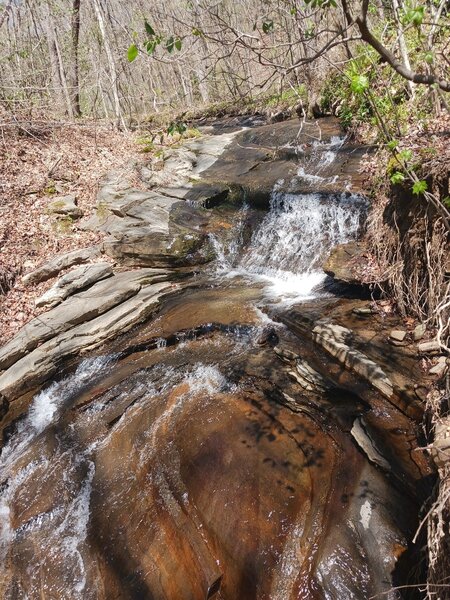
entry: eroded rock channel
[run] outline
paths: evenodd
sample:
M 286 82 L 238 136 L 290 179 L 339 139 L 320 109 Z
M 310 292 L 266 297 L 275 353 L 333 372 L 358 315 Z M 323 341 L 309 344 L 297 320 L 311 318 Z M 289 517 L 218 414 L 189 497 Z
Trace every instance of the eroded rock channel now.
M 411 542 L 433 470 L 419 448 L 422 410 L 414 380 L 417 358 L 413 351 L 385 344 L 385 330 L 392 324 L 369 312 L 360 291 L 327 278 L 322 267 L 332 248 L 361 237 L 369 202 L 358 191 L 357 167 L 363 150 L 346 144 L 333 121 L 303 128 L 292 122 L 213 134 L 189 143 L 161 167 L 143 170 L 147 191 L 138 190 L 111 174 L 100 189 L 97 216 L 85 225 L 107 233 L 103 251 L 117 260 L 116 266 L 77 267 L 63 277 L 41 302 L 54 306 L 0 351 L 3 444 L 0 459 L 0 592 L 3 599 L 241 599 L 276 600 L 400 598 L 395 586 L 407 585 L 416 560 Z M 71 265 L 99 258 L 97 250 Z

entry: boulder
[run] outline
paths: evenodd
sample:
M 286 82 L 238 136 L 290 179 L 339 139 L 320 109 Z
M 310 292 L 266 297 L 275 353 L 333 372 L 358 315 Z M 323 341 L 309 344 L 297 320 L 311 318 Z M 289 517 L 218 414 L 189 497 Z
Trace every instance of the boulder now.
M 55 306 L 76 292 L 87 288 L 95 283 L 112 275 L 113 271 L 111 265 L 105 262 L 88 265 L 83 265 L 72 270 L 60 278 L 48 291 L 35 301 L 36 307 L 46 306 Z
M 77 205 L 77 201 L 75 195 L 71 194 L 59 197 L 48 204 L 46 208 L 47 212 L 63 217 L 69 217 L 73 219 L 77 219 L 82 217 L 84 213 Z

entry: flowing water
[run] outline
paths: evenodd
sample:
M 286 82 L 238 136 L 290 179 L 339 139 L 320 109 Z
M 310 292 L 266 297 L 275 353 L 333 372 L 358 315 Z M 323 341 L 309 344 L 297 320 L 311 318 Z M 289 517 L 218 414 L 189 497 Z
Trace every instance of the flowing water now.
M 347 194 L 322 196 L 318 194 L 295 195 L 277 191 L 282 182 L 276 185 L 270 201 L 270 210 L 253 236 L 247 248 L 243 248 L 241 232 L 245 216 L 245 209 L 243 209 L 237 229 L 238 235 L 225 250 L 215 239 L 215 248 L 218 255 L 219 273 L 228 278 L 239 277 L 261 282 L 265 284 L 267 295 L 275 300 L 296 302 L 302 299 L 310 299 L 321 293 L 320 286 L 327 277 L 321 267 L 332 247 L 356 239 L 361 232 L 367 209 L 367 200 L 356 194 Z
M 363 453 L 349 433 L 354 423 L 370 412 L 369 398 L 358 398 L 339 368 L 327 363 L 321 355 L 261 310 L 276 304 L 280 311 L 305 300 L 329 298 L 321 265 L 332 246 L 357 238 L 363 227 L 368 203 L 359 195 L 296 195 L 280 192 L 280 181 L 274 188 L 269 210 L 249 239 L 245 234 L 250 207 L 237 211 L 233 235 L 225 242 L 210 236 L 218 258 L 202 283 L 167 302 L 156 318 L 107 355 L 83 360 L 75 371 L 36 394 L 25 416 L 17 421 L 3 447 L 0 459 L 0 596 L 6 600 L 39 599 L 98 599 L 125 598 L 167 600 L 220 598 L 224 600 L 365 599 L 380 592 L 386 599 L 399 597 L 389 590 L 398 555 L 407 547 L 408 516 L 415 506 Z M 318 162 L 301 167 L 303 176 L 318 177 L 341 149 L 342 138 L 315 147 Z M 310 393 L 300 386 L 294 372 L 300 356 L 314 366 L 318 387 Z M 377 420 L 392 420 L 406 431 L 412 427 L 405 415 L 376 399 Z M 273 350 L 285 348 L 283 361 Z M 380 443 L 385 434 L 377 432 Z

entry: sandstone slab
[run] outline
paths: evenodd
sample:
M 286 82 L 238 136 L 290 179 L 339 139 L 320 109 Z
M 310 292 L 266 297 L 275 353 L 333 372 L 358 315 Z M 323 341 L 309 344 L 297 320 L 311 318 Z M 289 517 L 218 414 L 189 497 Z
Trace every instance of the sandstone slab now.
M 74 269 L 62 276 L 47 292 L 37 299 L 35 303 L 37 307 L 46 306 L 54 306 L 58 304 L 74 293 L 89 287 L 95 283 L 112 275 L 113 271 L 110 264 L 104 262 L 88 265 L 84 265 Z
M 348 342 L 351 340 L 352 332 L 348 329 L 333 323 L 318 323 L 313 330 L 313 339 L 344 365 L 362 377 L 367 381 L 388 399 L 392 398 L 394 392 L 392 383 L 380 366 L 360 351 L 352 347 Z
M 69 330 L 60 327 L 60 333 L 24 355 L 13 366 L 0 375 L 0 394 L 7 398 L 12 397 L 24 392 L 31 387 L 43 382 L 56 373 L 63 361 L 84 351 L 93 349 L 101 345 L 106 341 L 126 332 L 136 324 L 146 319 L 155 309 L 158 304 L 161 294 L 173 288 L 172 284 L 165 282 L 146 285 L 141 289 L 141 284 L 148 275 L 141 274 L 133 279 L 129 276 L 129 285 L 123 288 L 122 294 L 113 296 L 115 304 L 104 304 L 105 308 L 94 319 L 91 312 L 91 320 L 73 327 Z M 107 297 L 103 293 L 100 297 L 106 301 Z
M 53 309 L 34 319 L 24 326 L 12 340 L 0 349 L 0 369 L 6 369 L 42 343 L 83 322 L 91 320 L 126 300 L 137 293 L 140 289 L 143 281 L 154 276 L 161 277 L 161 271 L 145 270 L 119 273 L 112 277 L 97 283 L 87 290 L 70 297 Z
M 22 283 L 26 285 L 38 283 L 45 281 L 55 276 L 65 269 L 78 264 L 83 264 L 100 256 L 102 251 L 102 246 L 100 245 L 89 247 L 76 250 L 57 256 L 40 267 L 22 277 Z

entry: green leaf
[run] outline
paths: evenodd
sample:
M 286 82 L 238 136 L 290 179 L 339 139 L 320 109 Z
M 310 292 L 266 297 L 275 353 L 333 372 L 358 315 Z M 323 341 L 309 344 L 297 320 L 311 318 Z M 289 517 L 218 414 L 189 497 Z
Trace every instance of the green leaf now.
M 146 21 L 145 22 L 145 29 L 148 36 L 150 36 L 150 37 L 155 35 L 155 32 L 151 25 Z
M 408 149 L 404 149 L 406 150 L 402 150 L 398 155 L 399 159 L 405 162 L 409 162 L 412 158 L 412 151 Z
M 171 36 L 166 42 L 166 48 L 169 53 L 172 53 L 174 48 L 175 41 L 173 36 Z
M 195 36 L 199 37 L 203 35 L 203 33 L 200 29 L 196 28 L 193 28 L 192 30 L 192 34 Z
M 421 180 L 416 182 L 415 182 L 412 189 L 414 195 L 419 195 L 424 193 L 428 188 L 427 182 L 425 180 Z
M 181 122 L 172 122 L 167 129 L 167 133 L 172 136 L 175 132 L 181 135 L 187 130 L 187 126 L 185 123 Z
M 351 79 L 351 88 L 353 92 L 357 94 L 361 94 L 368 89 L 369 85 L 369 81 L 367 77 L 364 75 L 354 75 Z
M 290 14 L 294 16 L 297 15 L 298 10 L 297 9 L 295 6 L 290 9 Z
M 442 199 L 442 203 L 448 208 L 450 208 L 450 196 L 447 196 Z
M 390 181 L 394 184 L 398 184 L 402 183 L 405 179 L 405 177 L 402 172 L 396 171 L 398 172 L 393 173 L 391 177 L 390 176 Z
M 175 40 L 175 48 L 179 51 L 181 51 L 182 45 L 182 40 L 179 38 Z
M 136 45 L 134 44 L 132 44 L 128 49 L 127 56 L 128 60 L 130 63 L 134 61 L 137 58 L 138 54 L 138 49 Z
M 406 10 L 403 16 L 402 22 L 406 25 L 411 24 L 417 27 L 421 26 L 424 18 L 425 6 L 416 6 L 418 7 L 413 7 Z
M 153 40 L 148 42 L 147 41 L 146 48 L 148 54 L 153 54 L 155 50 L 157 45 L 157 41 L 156 40 Z
M 426 63 L 431 65 L 433 63 L 434 59 L 434 54 L 431 52 L 427 52 L 424 57 L 424 59 Z
M 273 31 L 274 29 L 274 25 L 273 20 L 269 20 L 271 21 L 267 21 L 263 22 L 262 27 L 264 33 L 267 34 Z
M 398 143 L 400 143 L 396 140 L 392 140 L 387 143 L 387 148 L 392 151 L 393 151 L 398 147 Z

